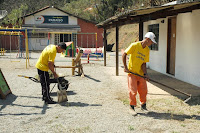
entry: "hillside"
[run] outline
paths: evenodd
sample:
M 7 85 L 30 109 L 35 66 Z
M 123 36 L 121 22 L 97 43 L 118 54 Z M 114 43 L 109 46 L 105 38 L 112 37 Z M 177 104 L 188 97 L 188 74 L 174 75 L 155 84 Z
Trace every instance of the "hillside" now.
M 84 18 L 92 20 L 97 22 L 101 20 L 94 20 L 94 15 L 92 18 L 93 13 L 98 13 L 95 15 L 103 15 L 107 14 L 105 13 L 101 10 L 103 12 L 99 12 L 95 11 L 91 14 L 91 10 L 90 12 L 85 11 L 85 9 L 89 9 L 90 6 L 93 9 L 99 9 L 100 11 L 100 8 L 104 9 L 105 7 L 104 6 L 108 6 L 110 10 L 114 8 L 112 6 L 116 5 L 116 1 L 108 0 L 110 1 L 106 5 L 99 0 L 51 0 L 37 1 L 25 0 L 27 1 L 21 0 L 17 0 L 17 2 L 14 0 L 1 0 L 0 3 L 0 9 L 7 10 L 8 12 L 7 18 L 5 18 L 5 20 L 9 20 L 14 18 L 16 19 L 22 15 L 22 16 L 29 13 L 33 12 L 46 6 L 53 5 L 57 6 L 57 7 L 69 12 L 75 14 Z M 138 39 L 138 26 L 137 24 L 133 24 L 131 25 L 127 25 L 119 27 L 119 49 L 125 48 L 132 42 L 133 42 Z M 109 34 L 107 38 L 108 40 L 108 44 L 112 44 L 115 43 L 115 28 L 107 30 L 107 34 L 108 32 Z M 135 3 L 130 1 L 126 4 L 129 4 L 129 7 Z M 118 7 L 117 11 L 123 6 L 118 6 Z M 112 16 L 114 14 L 109 14 L 110 15 L 105 18 Z M 112 50 L 115 51 L 115 45 Z M 125 5 L 123 3 L 117 2 L 123 5 Z M 101 7 L 103 3 L 105 5 Z M 96 5 L 96 8 L 94 8 L 94 5 Z M 118 13 L 116 11 L 112 11 L 116 13 Z M 82 5 L 83 6 L 78 6 L 78 5 Z M 75 7 L 79 7 L 80 8 L 75 8 Z M 15 22 L 14 20 L 13 25 Z M 134 7 L 136 6 L 135 4 Z
M 126 25 L 119 27 L 119 50 L 127 48 L 130 44 L 132 42 L 138 41 L 139 35 L 139 25 L 137 24 L 128 24 L 130 25 Z M 116 35 L 115 28 L 114 28 L 107 30 L 107 33 L 109 33 L 107 37 L 107 44 L 111 44 L 116 43 Z M 114 45 L 112 49 L 112 51 L 115 51 L 116 50 L 116 46 Z

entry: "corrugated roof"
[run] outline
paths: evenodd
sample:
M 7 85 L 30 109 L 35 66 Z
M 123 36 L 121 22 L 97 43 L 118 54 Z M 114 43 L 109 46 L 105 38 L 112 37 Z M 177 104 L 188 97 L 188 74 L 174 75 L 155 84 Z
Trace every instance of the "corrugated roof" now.
M 161 11 L 165 11 L 166 9 L 166 13 L 168 11 L 172 11 L 182 9 L 195 5 L 199 5 L 200 3 L 200 2 L 193 2 L 189 3 L 179 4 L 172 5 L 168 5 L 160 6 L 149 8 L 133 10 L 131 10 L 121 13 L 106 20 L 97 24 L 97 27 L 100 28 L 105 27 L 105 26 L 114 24 L 119 21 L 124 18 L 131 17 L 134 19 L 134 17 L 142 16 L 147 15 Z M 200 9 L 200 6 L 199 7 Z

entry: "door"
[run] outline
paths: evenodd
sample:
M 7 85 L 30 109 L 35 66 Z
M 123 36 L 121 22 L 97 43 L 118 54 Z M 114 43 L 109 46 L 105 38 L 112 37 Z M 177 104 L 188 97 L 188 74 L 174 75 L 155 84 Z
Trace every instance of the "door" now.
M 168 37 L 167 52 L 167 73 L 172 74 L 170 75 L 175 75 L 175 63 L 176 47 L 176 17 L 171 17 L 173 18 L 169 18 L 168 21 Z

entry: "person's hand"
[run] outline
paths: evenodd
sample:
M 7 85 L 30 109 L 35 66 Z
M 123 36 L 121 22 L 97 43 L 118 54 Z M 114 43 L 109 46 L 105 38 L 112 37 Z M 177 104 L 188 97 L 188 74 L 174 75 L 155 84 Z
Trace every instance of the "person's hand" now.
M 124 68 L 124 72 L 129 73 L 131 72 L 127 69 L 129 68 Z
M 58 77 L 57 73 L 54 73 L 54 77 L 56 80 L 59 76 Z
M 144 79 L 147 81 L 149 81 L 149 77 L 146 73 L 144 76 Z

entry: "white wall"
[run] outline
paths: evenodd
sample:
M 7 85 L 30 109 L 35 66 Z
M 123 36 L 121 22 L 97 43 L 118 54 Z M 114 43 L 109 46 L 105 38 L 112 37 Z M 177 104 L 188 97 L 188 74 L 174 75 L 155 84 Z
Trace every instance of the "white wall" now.
M 176 50 L 176 62 L 175 73 L 175 77 L 182 80 L 193 84 L 200 87 L 200 63 L 199 59 L 200 55 L 200 40 L 199 42 L 200 36 L 200 10 L 194 10 L 193 12 L 180 14 L 177 17 L 177 23 Z
M 200 55 L 200 40 L 199 42 L 200 36 L 200 10 L 195 10 L 189 13 L 184 13 L 177 15 L 176 36 L 176 48 L 175 69 L 175 78 L 190 83 L 199 87 L 200 87 L 200 63 L 199 59 Z M 148 25 L 153 24 L 158 24 L 159 22 L 159 50 L 157 51 L 150 51 L 150 62 L 148 63 L 148 67 L 161 73 L 166 74 L 167 58 L 167 36 L 168 18 L 164 18 L 165 22 L 161 24 L 161 19 L 150 21 L 144 23 L 144 31 L 143 29 L 144 35 L 148 30 Z
M 29 50 L 43 50 L 47 45 L 48 38 L 31 38 L 29 41 L 29 46 L 30 44 Z
M 78 24 L 77 19 L 76 17 L 70 16 L 69 15 L 54 8 L 49 8 L 45 10 L 37 13 L 33 15 L 29 16 L 25 18 L 25 24 L 37 24 L 35 20 L 35 17 L 43 15 L 58 16 L 68 16 L 69 24 L 65 24 L 68 25 L 76 25 Z
M 159 39 L 158 46 L 159 44 L 158 49 L 159 49 L 158 51 L 150 50 L 150 61 L 151 62 L 147 63 L 148 67 L 152 69 L 162 73 L 166 73 L 166 69 L 167 55 L 167 31 L 166 33 L 167 29 L 167 19 L 158 19 L 156 20 L 145 22 L 144 23 L 144 27 L 143 32 L 145 36 L 146 32 L 148 32 L 148 25 L 155 24 L 159 24 Z M 164 23 L 161 23 L 162 20 L 164 20 Z

